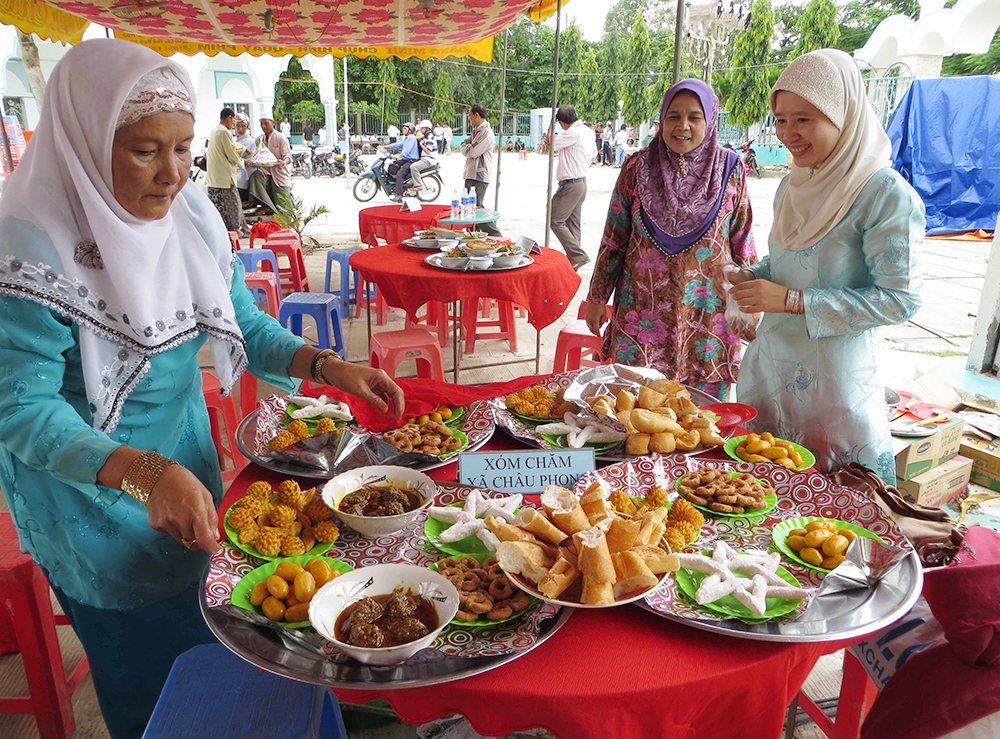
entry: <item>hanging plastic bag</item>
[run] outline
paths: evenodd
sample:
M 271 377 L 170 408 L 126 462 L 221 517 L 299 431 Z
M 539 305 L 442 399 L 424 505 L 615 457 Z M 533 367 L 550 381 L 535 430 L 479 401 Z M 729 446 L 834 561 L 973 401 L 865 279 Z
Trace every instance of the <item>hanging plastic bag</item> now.
M 745 313 L 741 311 L 735 299 L 731 296 L 730 291 L 733 286 L 730 278 L 740 272 L 742 268 L 733 262 L 726 262 L 722 268 L 723 279 L 722 290 L 726 297 L 725 316 L 726 322 L 730 330 L 739 337 L 747 341 L 754 340 L 756 327 L 761 317 L 758 313 Z

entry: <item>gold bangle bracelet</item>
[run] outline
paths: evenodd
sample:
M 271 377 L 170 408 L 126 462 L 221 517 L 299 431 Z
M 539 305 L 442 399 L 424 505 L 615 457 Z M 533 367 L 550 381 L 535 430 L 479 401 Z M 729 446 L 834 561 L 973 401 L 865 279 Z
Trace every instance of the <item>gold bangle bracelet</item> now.
M 152 451 L 146 451 L 136 458 L 125 473 L 122 480 L 121 489 L 144 505 L 146 505 L 151 490 L 167 468 L 178 462 Z
M 324 349 L 316 354 L 312 363 L 311 370 L 312 379 L 319 384 L 328 384 L 322 373 L 323 368 L 327 361 L 338 356 L 335 352 L 329 349 Z

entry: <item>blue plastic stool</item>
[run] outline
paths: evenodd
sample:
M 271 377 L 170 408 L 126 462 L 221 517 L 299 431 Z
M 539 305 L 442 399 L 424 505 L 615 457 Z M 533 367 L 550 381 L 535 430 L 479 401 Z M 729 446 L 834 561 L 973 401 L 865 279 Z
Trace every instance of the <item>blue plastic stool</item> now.
M 303 328 L 302 314 L 312 316 L 316 322 L 318 347 L 335 350 L 343 359 L 345 355 L 345 346 L 340 318 L 341 301 L 337 295 L 326 293 L 299 292 L 290 294 L 281 301 L 278 317 L 279 323 L 301 337 Z M 332 337 L 330 328 L 332 324 Z
M 233 654 L 221 644 L 198 646 L 180 655 L 175 661 L 144 733 L 142 739 L 348 739 L 339 705 L 323 687 L 295 681 L 261 670 Z
M 270 269 L 266 270 L 278 273 L 277 260 L 273 251 L 269 249 L 256 248 L 254 249 L 242 249 L 235 254 L 243 261 L 245 272 L 249 272 L 266 271 L 257 269 L 261 262 L 270 261 Z
M 356 298 L 356 290 L 360 281 L 358 271 L 350 269 L 349 262 L 350 256 L 361 249 L 357 248 L 343 250 L 328 250 L 327 254 L 324 292 L 331 293 L 332 271 L 332 263 L 337 262 L 339 266 L 340 280 L 340 290 L 334 294 L 340 296 L 342 317 L 350 317 L 350 308 Z

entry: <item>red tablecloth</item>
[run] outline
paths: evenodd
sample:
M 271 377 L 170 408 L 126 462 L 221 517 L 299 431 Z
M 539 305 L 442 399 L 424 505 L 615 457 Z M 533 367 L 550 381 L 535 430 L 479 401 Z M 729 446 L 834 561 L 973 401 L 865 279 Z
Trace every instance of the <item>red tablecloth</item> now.
M 404 690 L 372 691 L 336 690 L 338 697 L 355 704 L 384 698 L 406 722 L 423 723 L 449 714 L 462 713 L 480 734 L 495 736 L 542 726 L 561 739 L 605 739 L 612 736 L 633 739 L 701 739 L 705 737 L 778 737 L 786 709 L 820 656 L 845 647 L 845 643 L 788 645 L 751 641 L 711 634 L 670 622 L 632 605 L 599 611 L 578 610 L 559 632 L 529 654 L 487 673 L 442 685 Z M 285 477 L 251 464 L 233 482 L 220 509 L 220 533 L 222 516 L 253 480 L 264 479 L 276 484 Z M 524 449 L 524 445 L 499 431 L 483 449 Z M 428 473 L 436 480 L 456 480 L 457 463 Z M 300 478 L 303 487 L 316 482 Z
M 412 236 L 419 231 L 433 227 L 439 218 L 450 215 L 450 205 L 423 205 L 421 210 L 416 212 L 402 211 L 401 206 L 396 204 L 364 208 L 359 213 L 359 228 L 362 244 L 374 244 L 372 237 L 377 237 L 389 243 L 397 243 Z
M 449 302 L 466 299 L 491 298 L 509 301 L 528 309 L 530 323 L 536 328 L 543 328 L 562 316 L 580 284 L 581 278 L 573 270 L 569 261 L 562 252 L 543 248 L 541 254 L 532 255 L 535 264 L 518 269 L 501 271 L 452 271 L 429 266 L 424 261 L 430 252 L 397 245 L 361 250 L 350 257 L 350 265 L 367 281 L 376 283 L 390 306 L 403 308 L 412 314 L 429 301 Z

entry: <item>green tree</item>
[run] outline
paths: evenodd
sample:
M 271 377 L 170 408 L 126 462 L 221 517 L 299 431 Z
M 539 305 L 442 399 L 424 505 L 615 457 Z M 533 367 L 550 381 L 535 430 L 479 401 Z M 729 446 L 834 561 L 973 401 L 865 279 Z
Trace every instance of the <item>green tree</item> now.
M 579 89 L 579 101 L 576 105 L 580 116 L 587 120 L 593 120 L 599 117 L 597 113 L 602 82 L 598 75 L 599 71 L 597 54 L 593 47 L 588 45 L 584 50 L 580 62 L 579 71 L 581 75 L 578 79 Z
M 850 53 L 863 46 L 877 26 L 885 19 L 892 15 L 901 14 L 917 19 L 919 12 L 919 0 L 850 0 L 841 9 L 839 18 L 840 34 L 835 47 Z
M 650 73 L 653 65 L 653 56 L 648 29 L 643 12 L 640 8 L 636 15 L 627 49 L 629 62 L 628 69 L 630 73 L 625 79 L 622 90 L 624 105 L 623 113 L 627 122 L 637 125 L 651 116 L 651 97 L 650 92 L 652 80 Z
M 737 35 L 734 50 L 730 75 L 731 88 L 728 98 L 729 121 L 737 125 L 749 126 L 763 118 L 768 111 L 768 95 L 769 91 L 767 67 L 770 55 L 774 21 L 774 14 L 769 0 L 755 0 L 751 8 L 751 21 L 748 28 Z
M 943 60 L 942 76 L 979 75 L 986 75 L 1000 72 L 1000 29 L 998 29 L 987 52 L 983 54 L 960 55 L 947 57 Z
M 797 25 L 799 32 L 799 38 L 794 49 L 794 56 L 799 56 L 814 50 L 833 47 L 839 38 L 840 31 L 836 22 L 837 16 L 837 10 L 832 0 L 810 0 L 804 11 L 799 17 Z
M 323 106 L 310 100 L 303 100 L 294 104 L 288 114 L 290 119 L 304 124 L 310 122 L 316 125 L 320 125 L 325 122 L 325 110 Z
M 320 105 L 319 87 L 308 70 L 304 69 L 297 57 L 293 56 L 289 59 L 288 67 L 275 84 L 273 114 L 278 122 L 286 116 L 290 116 L 292 110 L 296 103 L 307 101 Z
M 451 123 L 455 115 L 455 108 L 453 104 L 445 101 L 453 99 L 452 84 L 453 71 L 454 67 L 448 64 L 438 64 L 436 68 L 436 75 L 434 83 L 433 92 L 435 99 L 431 101 L 431 113 L 434 121 L 446 120 Z
M 576 74 L 580 71 L 580 65 L 584 51 L 585 45 L 580 28 L 572 21 L 561 35 L 559 66 L 560 73 L 558 97 L 560 105 L 566 103 L 577 105 L 581 97 L 582 82 Z

